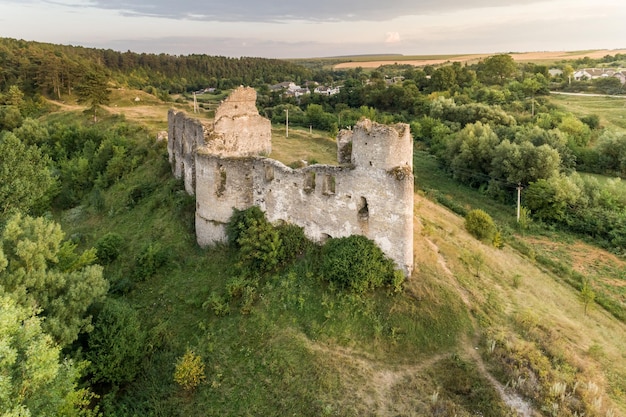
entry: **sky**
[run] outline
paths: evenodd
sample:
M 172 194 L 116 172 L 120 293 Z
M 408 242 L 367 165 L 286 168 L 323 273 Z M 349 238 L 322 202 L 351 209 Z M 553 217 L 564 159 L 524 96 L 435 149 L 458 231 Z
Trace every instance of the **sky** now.
M 156 0 L 0 0 L 0 37 L 127 51 L 178 55 L 203 54 L 234 57 L 305 58 L 371 54 L 395 54 L 414 55 L 557 51 L 570 51 L 626 48 L 626 1 L 620 0 L 309 0 Z

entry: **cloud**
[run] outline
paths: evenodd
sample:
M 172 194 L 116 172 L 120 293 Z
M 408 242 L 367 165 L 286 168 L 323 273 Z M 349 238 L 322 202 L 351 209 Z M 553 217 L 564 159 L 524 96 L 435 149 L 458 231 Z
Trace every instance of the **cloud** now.
M 396 43 L 400 42 L 400 36 L 398 32 L 387 32 L 385 42 L 388 43 Z
M 454 10 L 473 9 L 483 7 L 497 7 L 515 4 L 525 4 L 551 1 L 549 0 L 392 0 L 385 2 L 377 0 L 319 0 L 312 6 L 310 1 L 296 0 L 273 2 L 261 2 L 257 0 L 180 0 L 176 1 L 166 0 L 147 1 L 139 0 L 132 2 L 125 0 L 93 0 L 88 3 L 93 7 L 117 10 L 126 15 L 133 15 L 208 21 L 282 22 L 293 21 L 326 22 L 355 21 L 382 21 L 409 15 L 418 15 L 449 12 Z

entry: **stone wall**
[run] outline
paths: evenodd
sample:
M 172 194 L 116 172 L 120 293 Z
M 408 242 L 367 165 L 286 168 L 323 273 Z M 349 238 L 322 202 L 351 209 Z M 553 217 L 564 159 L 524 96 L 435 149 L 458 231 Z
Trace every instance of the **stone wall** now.
M 343 237 L 355 234 L 361 234 L 375 241 L 383 251 L 408 275 L 413 269 L 413 201 L 412 140 L 407 124 L 385 126 L 366 120 L 359 122 L 352 131 L 341 131 L 338 138 L 338 158 L 340 165 L 315 165 L 293 170 L 280 162 L 257 155 L 268 154 L 271 126 L 252 109 L 256 97 L 253 89 L 239 89 L 217 110 L 214 125 L 200 128 L 180 113 L 169 111 L 170 133 L 168 147 L 174 175 L 185 178 L 185 188 L 196 195 L 196 230 L 198 243 L 203 246 L 226 240 L 225 228 L 234 208 L 244 209 L 257 204 L 272 222 L 284 221 L 300 225 L 311 240 L 321 242 L 330 237 Z M 222 135 L 227 138 L 216 147 L 211 145 L 218 124 Z M 187 176 L 188 171 L 193 174 L 193 179 Z M 188 138 L 193 132 L 195 139 Z

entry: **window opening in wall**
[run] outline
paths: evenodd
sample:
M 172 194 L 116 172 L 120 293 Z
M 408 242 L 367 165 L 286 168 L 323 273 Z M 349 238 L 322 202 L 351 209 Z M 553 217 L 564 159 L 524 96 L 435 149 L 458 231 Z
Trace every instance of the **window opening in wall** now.
M 361 197 L 359 207 L 358 213 L 358 217 L 360 221 L 367 221 L 369 218 L 369 210 L 367 201 L 365 197 Z
M 217 182 L 216 195 L 219 197 L 223 195 L 226 189 L 226 183 L 227 177 L 225 168 L 221 165 L 219 165 Z
M 271 165 L 265 165 L 265 180 L 268 182 L 273 180 L 274 178 L 274 167 Z
M 335 194 L 336 182 L 335 176 L 331 175 L 327 175 L 324 177 L 323 188 L 323 194 L 328 195 L 333 195 Z
M 307 192 L 311 192 L 315 190 L 316 173 L 313 171 L 308 171 L 306 174 L 304 187 L 304 191 Z

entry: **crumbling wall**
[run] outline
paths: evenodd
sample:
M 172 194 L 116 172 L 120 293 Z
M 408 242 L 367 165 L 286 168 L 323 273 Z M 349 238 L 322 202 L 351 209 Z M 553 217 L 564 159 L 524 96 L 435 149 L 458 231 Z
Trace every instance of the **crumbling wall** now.
M 195 194 L 195 156 L 198 150 L 208 153 L 225 157 L 236 156 L 269 155 L 271 151 L 271 121 L 259 115 L 256 105 L 256 91 L 252 88 L 239 87 L 230 94 L 217 109 L 214 121 L 203 123 L 196 119 L 188 118 L 185 113 L 172 110 L 168 111 L 168 149 L 169 159 L 174 175 L 178 178 L 184 178 L 186 191 L 191 194 Z
M 407 125 L 385 126 L 364 119 L 350 131 L 341 131 L 338 140 L 338 160 L 344 163 L 336 166 L 326 165 L 314 165 L 298 169 L 292 169 L 277 161 L 265 157 L 251 155 L 251 149 L 256 149 L 257 155 L 263 152 L 254 134 L 250 130 L 252 145 L 238 142 L 241 152 L 231 151 L 225 156 L 211 146 L 211 130 L 205 132 L 204 147 L 197 140 L 193 154 L 194 184 L 196 199 L 196 231 L 198 243 L 203 246 L 226 240 L 225 228 L 234 208 L 244 209 L 257 204 L 271 222 L 284 221 L 299 225 L 311 240 L 321 242 L 328 238 L 361 234 L 375 241 L 383 251 L 408 275 L 413 269 L 413 202 L 412 139 Z M 215 112 L 235 124 L 231 127 L 237 130 L 238 110 L 251 113 L 250 106 L 235 107 L 228 99 L 225 110 Z M 181 130 L 170 125 L 170 138 L 177 142 Z M 180 158 L 187 161 L 187 154 L 174 157 L 173 169 L 176 174 L 176 161 Z M 175 115 L 174 123 L 186 126 Z M 254 115 L 248 114 L 244 120 L 254 119 Z M 181 147 L 183 151 L 191 148 Z
M 194 194 L 195 190 L 195 154 L 198 147 L 204 146 L 204 139 L 207 128 L 198 120 L 189 118 L 182 112 L 176 112 L 171 109 L 168 113 L 168 149 L 169 161 L 172 167 L 173 172 L 176 178 L 183 178 L 186 191 L 190 194 Z

